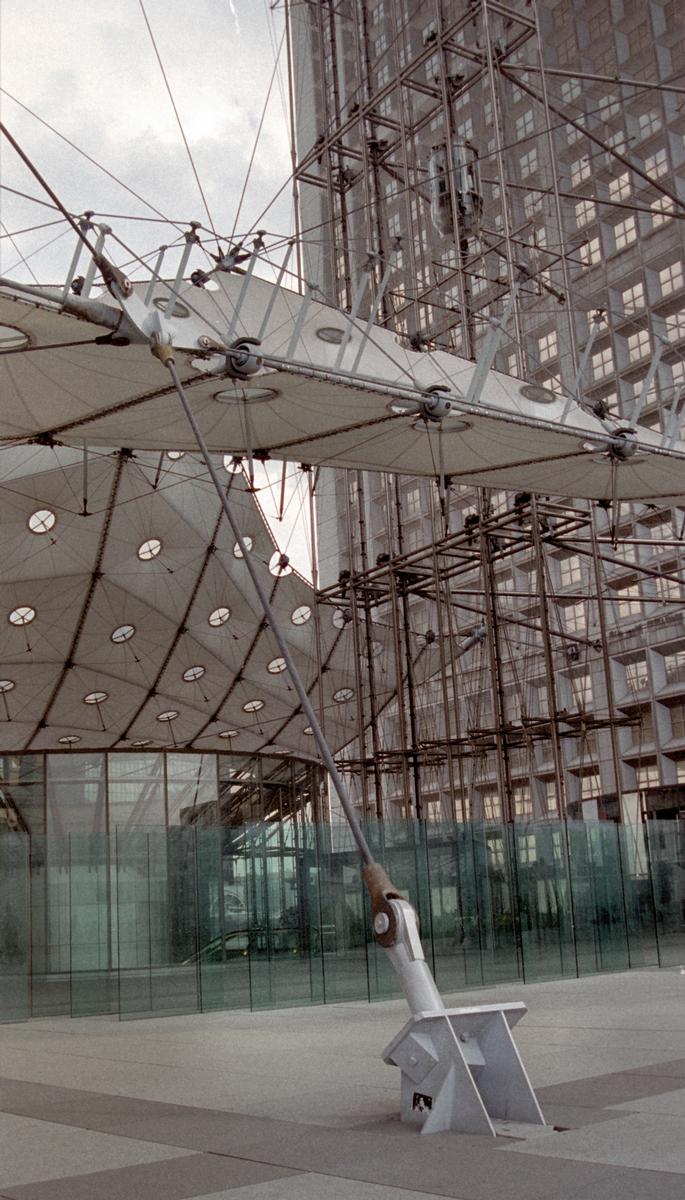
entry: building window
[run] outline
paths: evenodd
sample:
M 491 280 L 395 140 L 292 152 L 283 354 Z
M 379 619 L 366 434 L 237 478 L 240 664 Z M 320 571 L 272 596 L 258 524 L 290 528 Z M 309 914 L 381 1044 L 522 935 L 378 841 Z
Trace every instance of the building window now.
M 570 169 L 570 180 L 573 187 L 578 186 L 581 182 L 590 177 L 591 173 L 590 163 L 587 158 L 581 158 L 572 163 Z
M 515 126 L 516 132 L 516 138 L 519 140 L 523 139 L 532 134 L 534 130 L 534 123 L 533 110 L 529 109 L 516 118 Z
M 594 380 L 600 380 L 614 373 L 614 365 L 611 345 L 604 347 L 592 354 L 591 358 L 592 374 Z
M 649 330 L 643 329 L 635 332 L 629 335 L 626 340 L 629 358 L 630 362 L 638 361 L 646 356 L 651 355 L 651 344 Z
M 652 39 L 650 24 L 647 19 L 633 28 L 628 34 L 628 50 L 631 57 L 639 54 L 651 45 Z
M 625 664 L 625 675 L 627 687 L 632 691 L 639 691 L 645 688 L 648 683 L 648 672 L 646 659 L 642 657 Z
M 685 649 L 680 649 L 664 656 L 664 661 L 665 675 L 667 684 L 680 683 L 685 682 Z
M 662 123 L 660 115 L 657 110 L 651 110 L 638 116 L 638 127 L 640 139 L 645 139 L 660 130 Z
M 593 696 L 592 680 L 589 673 L 571 677 L 571 688 L 574 701 L 579 708 L 585 708 L 592 704 Z
M 623 220 L 614 225 L 614 235 L 615 247 L 617 251 L 625 248 L 637 239 L 637 227 L 635 217 L 631 215 Z
M 635 782 L 638 790 L 643 790 L 650 787 L 658 786 L 660 782 L 659 773 L 659 769 L 657 763 L 654 762 L 641 765 L 635 770 Z
M 619 201 L 626 199 L 630 196 L 631 188 L 630 172 L 627 171 L 609 181 L 608 186 L 609 196 L 612 200 Z
M 571 555 L 559 560 L 559 573 L 560 583 L 562 587 L 568 586 L 572 584 L 580 582 L 582 578 L 582 570 L 580 558 L 576 555 Z
M 615 95 L 608 95 L 599 99 L 596 110 L 596 114 L 602 121 L 607 121 L 621 111 L 621 103 Z
M 611 29 L 611 16 L 608 8 L 603 8 L 588 20 L 588 30 L 592 41 L 594 42 L 598 40 Z
M 490 821 L 499 821 L 501 818 L 501 807 L 499 794 L 497 789 L 490 789 L 481 791 L 481 796 L 484 819 Z
M 581 601 L 573 605 L 565 606 L 563 610 L 563 616 L 565 628 L 568 632 L 579 633 L 583 632 L 586 627 L 586 615 L 584 602 Z
M 601 794 L 601 777 L 599 771 L 595 771 L 587 772 L 580 777 L 580 789 L 581 799 L 584 800 L 595 798 Z
M 563 81 L 561 88 L 561 97 L 567 104 L 577 98 L 581 93 L 581 87 L 579 81 L 576 79 L 571 79 Z
M 653 214 L 651 221 L 653 229 L 657 229 L 671 219 L 672 213 L 672 203 L 669 198 L 665 196 L 661 196 L 654 200 L 650 206 Z
M 657 596 L 659 600 L 666 601 L 681 600 L 682 596 L 682 588 L 677 579 L 662 577 L 655 579 Z
M 512 788 L 512 796 L 514 807 L 514 813 L 516 817 L 523 818 L 532 816 L 532 807 L 531 790 L 529 785 L 517 785 Z
M 634 583 L 617 590 L 616 592 L 618 611 L 618 617 L 623 618 L 640 615 L 642 611 L 642 606 L 640 598 L 640 588 L 638 583 Z
M 534 146 L 529 152 L 520 158 L 520 170 L 521 178 L 524 179 L 536 171 L 538 167 L 537 154 L 537 150 Z
M 667 296 L 683 287 L 683 265 L 681 260 L 678 260 L 661 269 L 658 274 L 660 292 L 662 296 Z
M 644 289 L 643 283 L 639 281 L 621 293 L 621 301 L 625 315 L 631 315 L 644 308 L 645 304 Z
M 575 206 L 575 216 L 577 227 L 580 228 L 588 224 L 595 219 L 596 213 L 596 206 L 594 202 L 590 200 L 585 199 L 577 202 Z
M 662 147 L 649 156 L 645 160 L 645 170 L 650 177 L 659 177 L 668 172 L 669 167 L 666 149 Z
M 578 251 L 580 262 L 585 266 L 593 266 L 601 263 L 601 247 L 599 238 L 595 237 L 578 247 Z
M 674 342 L 681 340 L 685 337 L 685 307 L 668 315 L 665 319 L 666 335 L 669 341 Z
M 409 517 L 415 517 L 420 516 L 422 511 L 421 496 L 421 490 L 420 486 L 416 486 L 409 489 L 406 494 L 406 512 Z
M 538 339 L 538 357 L 541 362 L 546 362 L 556 357 L 558 352 L 557 335 L 556 330 L 552 330 Z

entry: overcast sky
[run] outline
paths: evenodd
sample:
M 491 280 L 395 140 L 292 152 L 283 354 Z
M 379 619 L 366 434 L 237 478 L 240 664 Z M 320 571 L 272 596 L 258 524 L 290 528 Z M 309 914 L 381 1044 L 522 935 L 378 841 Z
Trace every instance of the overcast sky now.
M 107 223 L 139 254 L 148 253 L 179 235 L 161 222 L 122 220 L 115 215 L 154 218 L 150 205 L 180 224 L 194 219 L 210 225 L 139 0 L 0 0 L 0 96 L 3 121 L 70 212 L 108 214 Z M 283 32 L 282 4 L 266 0 L 143 0 L 145 9 L 216 230 L 227 238 L 234 229 L 237 211 Z M 287 237 L 292 228 L 292 203 L 288 185 L 264 217 L 262 211 L 288 180 L 291 169 L 287 106 L 286 50 L 282 49 L 238 222 L 239 235 L 256 226 Z M 74 250 L 74 234 L 63 223 L 37 230 L 32 227 L 58 219 L 53 210 L 0 191 L 0 268 L 18 281 L 63 282 Z M 308 570 L 309 540 L 300 517 L 302 488 L 296 487 L 297 471 L 291 466 L 286 521 L 272 525 L 280 546 L 288 550 L 301 570 Z M 1 148 L 2 184 L 47 202 L 40 186 L 4 140 Z M 41 118 L 142 197 L 138 199 L 37 120 Z M 261 504 L 272 513 L 281 487 L 260 489 Z
M 1 0 L 1 86 L 171 219 L 209 224 L 139 0 Z M 208 203 L 215 229 L 230 235 L 283 29 L 282 4 L 266 0 L 144 0 L 144 6 Z M 2 119 L 70 211 L 154 216 L 149 209 L 3 94 Z M 238 225 L 240 232 L 247 231 L 290 174 L 285 51 L 280 52 L 281 71 L 274 84 Z M 27 268 L 15 265 L 23 252 L 43 282 L 69 260 L 73 234 L 36 255 L 36 250 L 59 232 L 58 228 L 17 235 L 15 249 L 6 236 L 2 238 L 2 268 L 28 280 Z M 49 210 L 2 193 L 3 234 L 53 219 Z M 2 147 L 2 183 L 46 200 L 39 186 L 6 143 Z M 139 252 L 170 240 L 170 232 L 161 225 L 111 223 Z M 290 191 L 287 187 L 281 199 L 258 224 L 287 236 L 291 219 Z

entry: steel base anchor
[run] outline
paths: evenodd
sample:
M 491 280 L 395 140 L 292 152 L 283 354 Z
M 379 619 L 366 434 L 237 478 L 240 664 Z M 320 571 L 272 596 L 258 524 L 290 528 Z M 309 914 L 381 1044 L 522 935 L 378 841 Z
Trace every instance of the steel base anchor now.
M 384 1050 L 382 1060 L 401 1069 L 401 1120 L 419 1126 L 422 1133 L 452 1131 L 496 1136 L 495 1120 L 505 1120 L 519 1124 L 545 1125 L 545 1121 L 510 1031 L 528 1009 L 522 1002 L 446 1009 L 423 955 L 415 910 L 401 898 L 378 863 L 366 867 L 363 874 L 371 896 L 374 932 L 393 964 L 413 1016 Z

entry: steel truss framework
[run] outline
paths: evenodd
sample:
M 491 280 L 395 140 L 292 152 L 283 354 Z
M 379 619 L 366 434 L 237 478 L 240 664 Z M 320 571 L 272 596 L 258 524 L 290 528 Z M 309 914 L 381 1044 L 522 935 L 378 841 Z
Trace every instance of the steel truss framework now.
M 495 365 L 674 437 L 681 422 L 683 268 L 672 288 L 666 276 L 683 257 L 683 43 L 673 5 L 625 3 L 620 17 L 564 1 L 503 5 L 487 0 L 461 7 L 435 0 L 331 0 L 288 7 L 299 158 L 295 175 L 305 276 L 352 308 L 364 273 L 380 288 L 392 263 L 378 318 L 415 346 L 444 346 L 476 359 L 519 271 L 524 276 Z M 635 792 L 664 784 L 677 797 L 684 776 L 682 706 L 682 508 L 613 505 L 608 512 L 501 493 L 467 493 L 438 477 L 436 486 L 337 472 L 333 504 L 323 488 L 319 503 L 322 598 L 347 616 L 357 652 L 357 744 L 346 761 L 365 812 L 509 818 L 568 810 L 617 816 Z M 432 149 L 468 142 L 478 151 L 482 212 L 477 223 L 469 220 L 457 174 L 448 172 L 451 229 L 435 228 Z M 387 629 L 401 694 L 394 706 L 382 694 L 383 667 L 372 647 L 375 624 Z M 487 634 L 456 661 L 461 645 L 482 623 Z

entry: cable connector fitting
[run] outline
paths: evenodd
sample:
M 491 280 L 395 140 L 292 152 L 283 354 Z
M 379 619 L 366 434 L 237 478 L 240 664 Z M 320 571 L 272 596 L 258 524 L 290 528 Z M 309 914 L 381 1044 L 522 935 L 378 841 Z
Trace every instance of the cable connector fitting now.
M 165 366 L 175 363 L 175 358 L 174 347 L 170 341 L 164 341 L 158 332 L 156 332 L 151 335 L 150 344 L 151 353 Z

